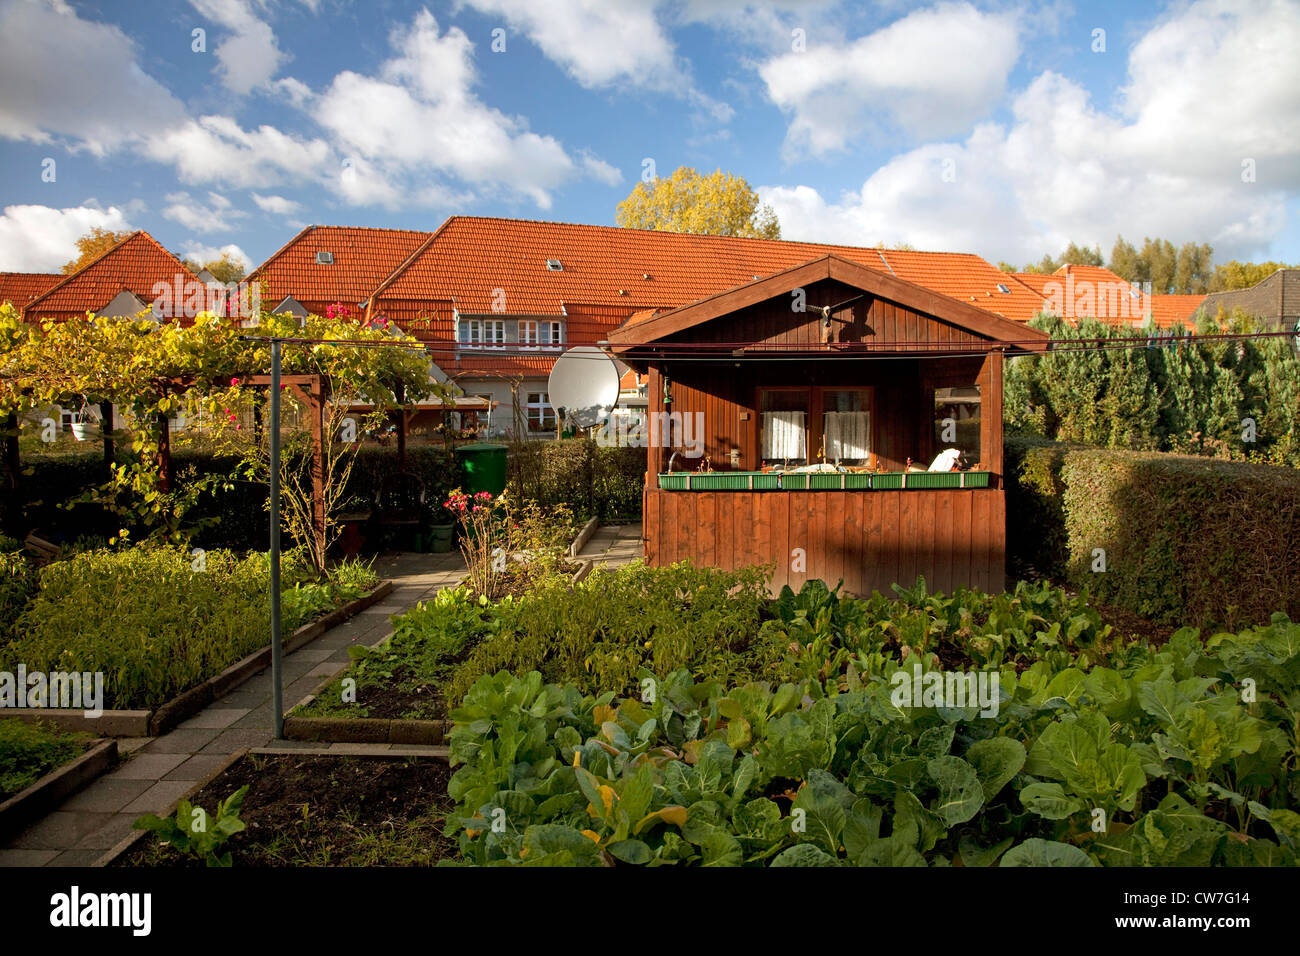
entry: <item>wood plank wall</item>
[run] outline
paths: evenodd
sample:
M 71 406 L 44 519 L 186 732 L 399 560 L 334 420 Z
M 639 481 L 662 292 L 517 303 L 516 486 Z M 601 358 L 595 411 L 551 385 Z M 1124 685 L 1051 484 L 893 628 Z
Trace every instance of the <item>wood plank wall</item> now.
M 646 562 L 654 567 L 688 559 L 694 564 L 730 570 L 749 565 L 774 564 L 773 594 L 786 584 L 797 590 L 806 580 L 820 578 L 833 587 L 842 578 L 844 593 L 867 595 L 876 589 L 888 595 L 894 582 L 910 587 L 921 574 L 931 589 L 949 592 L 962 585 L 999 593 L 1005 586 L 1005 504 L 1003 492 L 993 489 L 803 492 L 677 492 L 645 489 L 643 531 Z M 804 571 L 796 570 L 792 551 L 804 549 Z

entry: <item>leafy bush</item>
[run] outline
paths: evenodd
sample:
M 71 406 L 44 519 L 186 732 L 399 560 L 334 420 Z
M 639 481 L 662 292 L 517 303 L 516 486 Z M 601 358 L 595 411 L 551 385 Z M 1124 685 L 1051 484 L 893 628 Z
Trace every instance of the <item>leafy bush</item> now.
M 17 619 L 36 591 L 37 583 L 36 569 L 25 557 L 21 551 L 0 551 L 0 645 L 17 634 Z
M 1203 639 L 1195 629 L 1182 629 L 1163 647 L 1135 646 L 1115 652 L 1102 666 L 1057 666 L 1045 656 L 1022 672 L 1003 667 L 997 714 L 982 717 L 977 707 L 923 707 L 894 702 L 893 676 L 938 667 L 934 656 L 885 655 L 879 673 L 848 673 L 845 679 L 725 687 L 678 670 L 659 680 L 645 671 L 641 695 L 624 699 L 612 691 L 585 695 L 573 685 L 544 684 L 541 673 L 484 675 L 452 714 L 450 794 L 458 805 L 448 820 L 466 862 L 482 865 L 964 865 L 1128 866 L 1283 865 L 1300 863 L 1300 780 L 1294 729 L 1300 710 L 1300 627 L 1278 614 L 1269 626 Z
M 81 503 L 69 510 L 63 506 L 105 481 L 106 469 L 98 443 L 91 451 L 80 445 L 75 452 L 25 455 L 18 489 L 19 507 L 25 517 L 4 530 L 19 536 L 36 527 L 48 538 L 59 544 L 81 535 L 113 536 L 123 524 L 121 519 L 95 504 Z M 198 528 L 192 543 L 203 548 L 264 549 L 268 546 L 267 486 L 242 479 L 229 481 L 227 487 L 201 493 L 185 520 Z M 424 484 L 431 512 L 461 480 L 458 462 L 440 446 L 410 446 L 407 450 L 407 469 L 417 475 Z M 395 470 L 396 452 L 392 449 L 367 446 L 360 449 L 344 496 L 372 502 L 382 476 Z M 239 460 L 234 456 L 180 448 L 172 452 L 173 469 L 178 477 L 188 472 L 199 478 L 230 475 Z M 130 446 L 119 441 L 114 460 L 122 464 L 130 461 Z M 140 529 L 130 528 L 137 538 Z
M 225 800 L 218 802 L 215 814 L 210 817 L 202 808 L 193 806 L 188 800 L 179 800 L 174 817 L 161 818 L 154 814 L 144 814 L 133 823 L 133 829 L 155 832 L 162 844 L 170 846 L 182 854 L 202 861 L 209 867 L 230 867 L 232 863 L 230 851 L 220 853 L 221 848 L 233 836 L 247 827 L 238 815 L 249 787 L 245 785 Z
M 30 786 L 50 771 L 74 759 L 83 752 L 88 735 L 66 733 L 49 724 L 30 724 L 14 718 L 0 719 L 0 802 L 6 800 Z
M 588 438 L 563 440 L 522 442 L 512 445 L 508 465 L 508 488 L 512 494 L 545 507 L 563 504 L 582 520 L 595 517 L 606 522 L 640 519 L 646 462 L 645 448 L 603 447 Z
M 1277 608 L 1300 617 L 1300 538 L 1291 529 L 1300 528 L 1300 472 L 1288 468 L 1169 455 L 1041 444 L 1022 440 L 1008 443 L 1015 479 L 1009 483 L 1009 552 L 1039 571 L 1089 588 L 1097 598 L 1166 624 L 1263 623 Z M 1092 572 L 1097 548 L 1105 549 L 1105 573 Z
M 39 573 L 39 590 L 17 622 L 17 636 L 0 649 L 0 670 L 14 671 L 20 661 L 33 671 L 103 671 L 106 708 L 151 708 L 213 676 L 269 641 L 269 558 L 258 552 L 243 558 L 224 550 L 207 551 L 200 565 L 192 553 L 177 547 L 134 548 L 127 550 L 83 552 L 45 566 Z M 282 562 L 282 622 L 286 633 L 359 594 L 358 588 L 369 578 L 353 567 L 344 571 L 345 585 L 311 579 L 301 554 L 287 551 Z

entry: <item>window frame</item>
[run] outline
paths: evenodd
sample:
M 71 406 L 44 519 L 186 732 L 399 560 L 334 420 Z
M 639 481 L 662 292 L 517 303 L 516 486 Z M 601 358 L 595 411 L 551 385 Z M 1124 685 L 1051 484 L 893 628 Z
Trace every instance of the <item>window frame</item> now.
M 762 455 L 763 395 L 771 392 L 802 393 L 807 396 L 807 432 L 805 443 L 808 454 L 806 464 L 816 464 L 820 461 L 824 440 L 824 430 L 825 392 L 861 392 L 867 396 L 867 411 L 869 415 L 869 431 L 870 451 L 866 463 L 848 467 L 865 467 L 873 472 L 877 464 L 878 433 L 875 386 L 846 384 L 840 385 L 756 386 L 754 397 L 754 453 L 756 470 L 765 467 Z
M 549 393 L 546 391 L 525 393 L 525 419 L 529 432 L 554 432 L 558 426 L 558 418 L 553 406 L 549 401 Z M 535 395 L 539 401 L 533 401 Z M 538 415 L 534 420 L 535 411 Z

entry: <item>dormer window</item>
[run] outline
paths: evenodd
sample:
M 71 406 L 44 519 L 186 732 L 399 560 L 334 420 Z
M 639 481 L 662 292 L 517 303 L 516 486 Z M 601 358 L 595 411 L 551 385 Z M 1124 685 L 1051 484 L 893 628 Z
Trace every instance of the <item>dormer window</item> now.
M 530 346 L 557 347 L 561 346 L 563 342 L 563 323 L 558 321 L 521 320 L 519 324 L 519 340 L 521 344 Z
M 318 251 L 315 255 L 315 263 L 319 265 L 332 265 L 334 260 L 332 252 L 324 251 Z
M 546 259 L 546 267 L 548 271 L 557 272 L 563 271 L 563 265 L 561 261 L 557 259 Z

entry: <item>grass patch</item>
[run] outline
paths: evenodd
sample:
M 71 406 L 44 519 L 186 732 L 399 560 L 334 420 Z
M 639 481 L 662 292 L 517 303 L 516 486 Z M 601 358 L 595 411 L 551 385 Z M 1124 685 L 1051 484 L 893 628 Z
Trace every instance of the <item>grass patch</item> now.
M 81 755 L 90 739 L 89 735 L 63 732 L 49 723 L 32 724 L 13 718 L 0 719 L 0 801 L 6 800 L 32 785 L 46 774 Z

